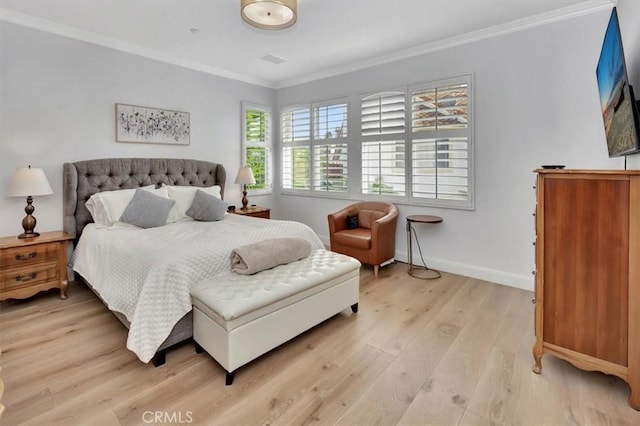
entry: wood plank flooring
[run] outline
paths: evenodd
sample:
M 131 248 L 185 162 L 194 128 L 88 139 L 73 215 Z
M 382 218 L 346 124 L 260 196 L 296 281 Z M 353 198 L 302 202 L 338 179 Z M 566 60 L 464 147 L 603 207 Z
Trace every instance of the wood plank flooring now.
M 333 425 L 428 425 L 640 425 L 640 413 L 628 407 L 629 387 L 620 379 L 595 372 L 585 372 L 549 355 L 544 357 L 542 375 L 532 374 L 533 293 L 445 273 L 440 280 L 424 281 L 408 276 L 406 263 L 383 267 L 375 280 L 371 268 L 362 267 L 359 314 L 353 316 L 349 309 L 238 370 L 233 386 L 224 386 L 224 370 L 206 354 L 196 354 L 191 344 L 184 344 L 169 352 L 166 365 L 158 368 L 142 363 L 125 348 L 127 330 L 82 283 L 71 283 L 68 300 L 60 300 L 55 291 L 42 293 L 26 301 L 9 301 L 0 303 L 0 364 L 5 385 L 2 425 L 132 425 L 155 424 L 237 425 Z

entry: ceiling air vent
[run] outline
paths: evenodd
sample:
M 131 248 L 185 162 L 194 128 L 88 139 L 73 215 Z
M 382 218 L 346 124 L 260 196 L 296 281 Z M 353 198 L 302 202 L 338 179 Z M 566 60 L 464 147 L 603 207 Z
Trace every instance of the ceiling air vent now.
M 275 64 L 280 64 L 286 61 L 286 59 L 282 58 L 270 54 L 261 58 L 262 60 Z

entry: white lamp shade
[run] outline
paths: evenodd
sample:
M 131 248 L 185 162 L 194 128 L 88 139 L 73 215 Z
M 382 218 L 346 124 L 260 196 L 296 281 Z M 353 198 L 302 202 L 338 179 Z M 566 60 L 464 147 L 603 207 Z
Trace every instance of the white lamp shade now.
M 54 194 L 44 172 L 41 168 L 29 168 L 18 168 L 14 173 L 9 183 L 7 194 L 9 196 L 37 196 Z
M 263 29 L 272 30 L 283 29 L 291 26 L 297 21 L 297 0 L 241 0 L 241 15 L 243 20 L 252 26 Z
M 235 182 L 237 184 L 255 184 L 256 182 L 251 168 L 249 167 L 243 167 L 239 169 Z

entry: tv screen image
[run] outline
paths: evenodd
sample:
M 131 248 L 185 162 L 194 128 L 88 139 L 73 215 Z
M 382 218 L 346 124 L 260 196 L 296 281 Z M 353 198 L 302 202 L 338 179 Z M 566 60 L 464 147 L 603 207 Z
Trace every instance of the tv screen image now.
M 610 157 L 620 156 L 636 152 L 640 149 L 640 142 L 638 133 L 637 112 L 633 92 L 629 85 L 619 24 L 616 9 L 614 8 L 606 31 L 602 48 L 596 71 L 607 142 L 608 152 Z

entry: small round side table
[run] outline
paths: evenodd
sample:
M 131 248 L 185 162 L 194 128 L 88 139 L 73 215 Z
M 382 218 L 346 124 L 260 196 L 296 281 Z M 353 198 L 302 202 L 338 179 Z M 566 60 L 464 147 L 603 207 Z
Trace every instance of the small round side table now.
M 438 216 L 428 215 L 411 215 L 406 217 L 407 244 L 408 252 L 408 274 L 413 277 L 426 280 L 437 279 L 441 277 L 441 275 L 439 271 L 429 268 L 424 262 L 424 266 L 416 265 L 413 264 L 412 239 L 411 231 L 412 232 L 413 223 L 429 223 L 431 224 L 444 222 L 442 218 Z M 435 272 L 435 276 L 429 276 L 419 275 L 414 272 L 414 269 L 418 270 Z M 418 243 L 418 247 L 420 250 L 419 241 Z M 420 251 L 421 256 L 422 258 L 422 253 Z

